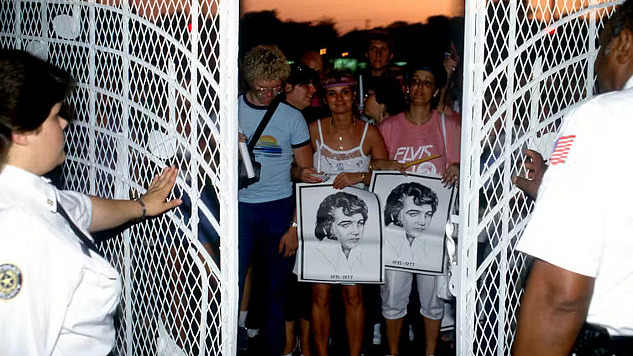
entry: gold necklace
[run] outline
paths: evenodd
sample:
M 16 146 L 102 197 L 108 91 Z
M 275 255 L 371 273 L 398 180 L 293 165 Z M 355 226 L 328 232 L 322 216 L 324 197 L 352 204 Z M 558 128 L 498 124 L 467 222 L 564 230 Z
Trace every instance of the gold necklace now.
M 406 113 L 405 111 L 405 116 L 408 120 L 410 122 L 417 126 L 422 126 L 432 118 L 432 112 L 427 116 L 429 117 L 425 117 L 423 121 L 419 123 L 414 121 L 411 113 L 407 111 Z
M 342 144 L 343 139 L 342 134 L 339 134 L 338 137 L 338 147 L 340 151 L 343 151 L 344 149 Z M 333 118 L 332 116 L 330 119 L 331 130 L 333 130 L 334 129 Z M 351 126 L 355 127 L 355 123 L 356 121 L 353 117 L 353 125 Z

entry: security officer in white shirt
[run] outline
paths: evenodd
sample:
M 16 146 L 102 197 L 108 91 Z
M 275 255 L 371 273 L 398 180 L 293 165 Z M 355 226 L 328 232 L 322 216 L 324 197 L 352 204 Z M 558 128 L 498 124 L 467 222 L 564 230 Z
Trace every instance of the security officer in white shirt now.
M 631 304 L 633 292 L 633 211 L 630 206 L 633 196 L 633 191 L 626 184 L 613 184 L 608 178 L 608 170 L 595 167 L 617 168 L 619 177 L 633 177 L 633 167 L 630 163 L 630 138 L 633 126 L 633 3 L 629 0 L 619 7 L 607 24 L 600 38 L 602 46 L 596 59 L 595 68 L 602 91 L 608 93 L 596 97 L 573 110 L 566 117 L 554 152 L 539 189 L 535 210 L 517 249 L 537 258 L 528 280 L 520 311 L 513 355 L 569 355 L 584 322 L 608 332 L 606 343 L 598 345 L 608 355 L 633 355 L 633 308 Z
M 116 344 L 113 317 L 119 301 L 121 282 L 118 272 L 97 251 L 89 232 L 109 229 L 138 218 L 157 215 L 180 204 L 180 199 L 165 201 L 175 182 L 177 170 L 169 167 L 151 183 L 147 193 L 137 200 L 108 200 L 69 191 L 59 191 L 41 176 L 62 163 L 65 157 L 63 131 L 69 123 L 60 111 L 62 102 L 74 87 L 74 82 L 68 74 L 45 62 L 21 51 L 0 50 L 0 332 L 0 356 L 55 355 L 108 355 Z

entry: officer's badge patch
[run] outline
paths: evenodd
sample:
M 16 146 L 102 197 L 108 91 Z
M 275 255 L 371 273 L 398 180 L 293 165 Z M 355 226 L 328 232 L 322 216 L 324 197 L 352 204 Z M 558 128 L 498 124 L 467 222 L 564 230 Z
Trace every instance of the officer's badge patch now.
M 12 264 L 2 264 L 0 267 L 0 299 L 6 300 L 11 299 L 16 296 L 19 292 L 21 288 L 22 281 L 22 277 L 20 269 L 16 266 Z

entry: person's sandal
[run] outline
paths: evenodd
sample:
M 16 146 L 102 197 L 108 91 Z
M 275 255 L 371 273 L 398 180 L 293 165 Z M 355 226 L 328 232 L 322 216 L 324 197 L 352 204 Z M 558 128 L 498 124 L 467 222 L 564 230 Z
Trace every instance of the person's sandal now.
M 302 355 L 301 349 L 300 342 L 299 338 L 295 337 L 295 345 L 291 352 L 287 354 L 283 354 L 280 356 L 292 356 L 297 349 L 299 349 L 299 353 Z

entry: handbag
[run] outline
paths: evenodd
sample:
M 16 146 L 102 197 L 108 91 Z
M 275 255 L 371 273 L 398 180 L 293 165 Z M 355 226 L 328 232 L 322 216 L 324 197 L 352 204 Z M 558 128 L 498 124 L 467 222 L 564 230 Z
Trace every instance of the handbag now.
M 254 154 L 252 150 L 248 150 L 252 167 L 254 172 L 255 173 L 253 177 L 249 177 L 244 161 L 240 157 L 238 163 L 238 189 L 242 189 L 247 187 L 259 181 L 260 177 L 261 167 L 261 163 L 257 162 L 255 158 Z
M 260 180 L 261 164 L 255 160 L 254 147 L 281 101 L 280 96 L 277 96 L 271 103 L 269 107 L 254 133 L 249 139 L 248 146 L 248 152 L 255 175 L 249 178 L 245 164 L 242 159 L 238 155 L 238 189 L 243 189 L 259 181 Z
M 445 269 L 447 270 L 446 274 L 438 275 L 436 279 L 436 288 L 437 296 L 441 299 L 449 301 L 455 297 L 458 289 L 459 281 L 458 266 L 456 256 L 456 243 L 454 239 L 457 235 L 456 223 L 453 221 L 457 221 L 458 215 L 451 215 L 451 219 L 447 222 L 445 235 L 446 245 L 446 254 L 447 256 Z

